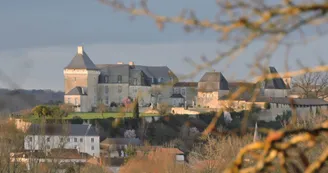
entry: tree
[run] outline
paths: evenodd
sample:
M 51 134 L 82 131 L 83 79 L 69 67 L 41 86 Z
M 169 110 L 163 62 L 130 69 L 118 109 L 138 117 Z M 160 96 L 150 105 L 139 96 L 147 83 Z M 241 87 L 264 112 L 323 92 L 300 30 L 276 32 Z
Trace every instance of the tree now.
M 157 109 L 160 115 L 168 115 L 166 114 L 170 113 L 170 109 L 169 105 L 165 103 L 162 103 L 158 105 Z
M 136 138 L 136 134 L 135 130 L 131 129 L 133 130 L 126 130 L 124 133 L 124 138 Z
M 104 119 L 103 113 L 108 111 L 108 108 L 105 104 L 101 103 L 97 105 L 97 107 L 96 111 L 99 113 L 101 113 L 101 115 Z
M 67 116 L 71 113 L 74 112 L 74 106 L 71 104 L 67 103 L 65 104 L 61 104 L 59 107 L 63 114 L 63 116 Z
M 34 115 L 38 115 L 40 118 L 42 115 L 42 106 L 40 105 L 36 106 L 32 109 L 32 111 Z
M 323 99 L 328 98 L 328 72 L 317 72 L 315 73 L 306 73 L 300 76 L 295 78 L 293 81 L 293 87 L 295 92 L 300 94 L 303 98 L 321 98 Z
M 149 90 L 149 94 L 153 97 L 155 98 L 155 103 L 152 103 L 156 105 L 159 99 L 159 98 L 162 94 L 162 89 L 159 87 L 153 87 Z
M 65 169 L 65 173 L 75 173 L 75 170 L 73 166 L 70 166 Z
M 83 124 L 83 119 L 79 116 L 74 116 L 71 121 L 72 124 Z
M 34 107 L 32 111 L 34 115 L 38 115 L 39 117 L 44 116 L 44 117 L 50 115 L 51 112 L 49 107 L 44 105 L 39 105 L 35 107 Z
M 138 99 L 135 99 L 135 101 L 133 107 L 133 118 L 138 119 L 139 119 L 139 106 Z

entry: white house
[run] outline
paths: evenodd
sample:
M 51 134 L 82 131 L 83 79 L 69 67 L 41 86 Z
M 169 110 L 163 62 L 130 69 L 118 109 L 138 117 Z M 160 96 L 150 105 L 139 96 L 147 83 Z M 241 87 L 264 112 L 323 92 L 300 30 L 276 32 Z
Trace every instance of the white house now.
M 92 156 L 99 157 L 100 151 L 100 147 L 99 136 L 96 131 L 95 128 L 90 125 L 78 124 L 47 124 L 43 125 L 37 124 L 32 124 L 27 131 L 27 135 L 24 140 L 24 149 L 27 150 L 38 151 L 42 150 L 47 152 L 53 149 L 59 148 L 70 149 L 76 149 L 82 153 L 86 153 Z

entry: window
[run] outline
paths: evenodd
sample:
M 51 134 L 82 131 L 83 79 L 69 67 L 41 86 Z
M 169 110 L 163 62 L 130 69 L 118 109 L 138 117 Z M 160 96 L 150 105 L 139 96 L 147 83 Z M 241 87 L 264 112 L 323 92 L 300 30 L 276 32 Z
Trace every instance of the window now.
M 70 142 L 70 138 L 67 138 L 67 142 Z
M 159 78 L 158 80 L 159 84 L 161 82 L 163 82 L 163 78 Z
M 78 104 L 78 100 L 79 99 L 75 98 L 74 103 L 76 106 Z
M 122 76 L 120 75 L 117 76 L 117 81 L 118 83 L 122 83 Z
M 29 141 L 32 142 L 33 138 L 32 140 L 32 137 L 29 137 Z
M 106 76 L 104 76 L 104 83 L 109 83 L 109 78 L 106 74 Z
M 97 96 L 94 96 L 94 105 L 98 104 L 97 103 Z
M 68 98 L 67 100 L 67 104 L 68 102 L 70 105 L 71 101 L 71 98 Z
M 77 142 L 77 138 L 74 138 L 74 142 Z
M 109 90 L 109 86 L 105 86 L 105 94 L 108 94 Z
M 122 91 L 122 86 L 118 86 L 118 93 L 121 93 Z
M 80 142 L 83 142 L 83 138 L 80 138 Z
M 105 98 L 105 104 L 109 104 L 109 99 L 107 95 Z
M 91 142 L 94 143 L 94 138 L 91 138 Z
M 74 78 L 75 83 L 77 78 L 75 77 L 74 77 Z
M 181 94 L 184 95 L 185 95 L 185 89 L 181 89 Z
M 154 82 L 155 84 L 154 78 L 151 78 L 153 84 Z
M 91 146 L 91 150 L 94 150 L 94 146 Z
M 60 142 L 63 142 L 63 138 L 61 136 L 60 138 Z
M 47 142 L 50 142 L 50 137 L 47 137 Z
M 134 78 L 133 81 L 133 85 L 138 85 L 138 81 L 137 78 Z

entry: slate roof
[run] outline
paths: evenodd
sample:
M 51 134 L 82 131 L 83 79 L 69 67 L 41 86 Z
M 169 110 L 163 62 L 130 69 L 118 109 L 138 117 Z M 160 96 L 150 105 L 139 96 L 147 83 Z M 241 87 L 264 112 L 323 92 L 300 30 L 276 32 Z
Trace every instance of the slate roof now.
M 256 85 L 256 83 L 247 82 L 239 81 L 236 81 L 232 82 L 228 82 L 229 88 L 230 89 L 237 88 L 242 86 L 251 87 L 255 87 Z
M 169 97 L 172 98 L 185 98 L 180 94 L 173 94 Z
M 198 82 L 178 82 L 173 85 L 175 87 L 197 87 L 198 86 Z
M 221 72 L 206 72 L 202 77 L 199 82 L 198 85 L 198 91 L 205 92 L 211 92 L 221 90 L 229 90 L 229 86 L 227 81 Z
M 94 127 L 90 125 L 78 124 L 66 124 L 68 125 L 60 124 L 47 124 L 43 125 L 37 124 L 33 124 L 28 128 L 27 133 L 31 135 L 40 135 L 59 136 L 66 136 L 64 135 L 73 136 L 99 136 L 96 131 Z
M 104 83 L 103 78 L 104 76 L 108 76 L 109 78 L 109 83 L 117 83 L 117 78 L 119 75 L 122 76 L 122 80 L 121 83 L 129 83 L 129 73 L 130 68 L 128 64 L 96 64 L 97 68 L 100 69 L 101 75 L 100 73 L 99 80 L 100 78 L 99 83 Z
M 86 53 L 83 50 L 83 54 L 79 54 L 77 53 L 73 58 L 69 64 L 64 68 L 66 69 L 81 69 L 94 70 L 98 70 L 98 69 Z
M 76 87 L 71 90 L 66 94 L 64 95 L 87 95 L 87 88 L 83 87 Z
M 110 79 L 109 78 L 110 83 L 116 83 L 117 79 L 117 76 L 120 75 L 122 76 L 122 83 L 128 83 L 129 81 L 130 74 L 142 71 L 146 76 L 145 80 L 148 80 L 144 82 L 146 83 L 150 83 L 151 82 L 151 78 L 154 78 L 154 84 L 159 84 L 158 79 L 163 77 L 164 81 L 164 82 L 168 81 L 171 77 L 176 78 L 176 77 L 167 66 L 149 66 L 135 65 L 131 66 L 128 64 L 97 64 L 96 67 L 101 70 L 100 79 L 99 83 L 103 83 L 103 76 L 107 75 Z
M 285 85 L 285 83 L 281 77 L 277 77 L 279 78 L 269 79 L 271 80 L 266 80 L 265 83 L 264 89 L 289 89 L 289 87 Z M 273 67 L 269 67 L 269 73 L 274 74 L 278 74 L 277 70 Z

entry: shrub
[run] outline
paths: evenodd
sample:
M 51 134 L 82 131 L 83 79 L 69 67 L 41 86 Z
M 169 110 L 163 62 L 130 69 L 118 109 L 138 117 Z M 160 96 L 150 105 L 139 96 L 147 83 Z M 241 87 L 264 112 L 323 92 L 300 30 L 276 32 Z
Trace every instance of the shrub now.
M 71 121 L 71 124 L 83 124 L 83 119 L 79 116 L 74 116 Z
M 157 108 L 158 111 L 160 115 L 166 115 L 170 112 L 169 109 L 170 109 L 168 104 L 164 103 L 160 104 L 159 104 Z
M 268 110 L 271 109 L 271 104 L 267 102 L 264 104 L 264 109 Z
M 110 105 L 110 107 L 118 107 L 118 106 L 115 102 L 111 102 Z

